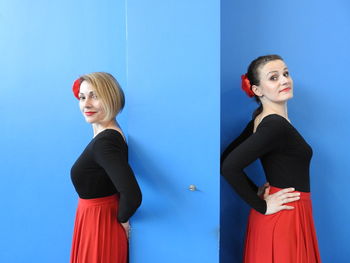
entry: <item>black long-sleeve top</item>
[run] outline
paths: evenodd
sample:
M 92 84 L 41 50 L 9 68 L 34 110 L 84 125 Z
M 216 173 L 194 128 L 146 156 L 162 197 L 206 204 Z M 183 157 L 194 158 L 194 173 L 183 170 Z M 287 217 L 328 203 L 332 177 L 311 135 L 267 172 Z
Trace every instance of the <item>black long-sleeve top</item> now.
M 95 136 L 87 146 L 71 168 L 71 178 L 74 186 L 80 198 L 89 199 L 109 196 L 117 193 L 119 196 L 118 221 L 122 223 L 127 222 L 141 204 L 142 196 L 140 189 L 133 172 L 128 163 L 128 148 L 122 136 L 118 131 L 111 129 L 106 129 Z
M 257 187 L 242 170 L 257 159 L 260 158 L 267 180 L 271 185 L 280 188 L 294 187 L 297 191 L 306 192 L 310 192 L 309 168 L 312 155 L 312 149 L 298 132 L 286 119 L 276 114 L 272 114 L 265 117 L 258 126 L 255 133 L 253 133 L 254 125 L 254 120 L 250 121 L 242 133 L 227 148 L 222 155 L 221 162 L 222 160 L 221 172 L 224 177 L 240 196 L 244 200 L 253 208 L 262 214 L 266 214 L 266 201 L 257 196 Z

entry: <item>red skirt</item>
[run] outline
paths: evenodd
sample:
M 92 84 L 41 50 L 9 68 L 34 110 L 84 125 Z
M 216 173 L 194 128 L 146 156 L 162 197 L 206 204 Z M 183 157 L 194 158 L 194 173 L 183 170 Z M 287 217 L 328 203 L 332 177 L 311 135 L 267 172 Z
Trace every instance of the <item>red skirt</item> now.
M 72 246 L 70 263 L 127 263 L 127 257 L 128 243 L 125 231 L 121 224 L 117 220 L 118 202 L 119 200 L 116 194 L 111 196 L 92 199 L 79 199 L 74 228 L 73 241 Z
M 244 263 L 320 263 L 321 261 L 313 219 L 310 193 L 301 192 L 300 200 L 288 204 L 295 208 L 292 210 L 283 210 L 277 213 L 270 215 L 264 215 L 252 209 L 249 216 L 248 222 L 244 256 Z M 270 187 L 270 193 L 274 193 L 280 190 L 280 188 Z

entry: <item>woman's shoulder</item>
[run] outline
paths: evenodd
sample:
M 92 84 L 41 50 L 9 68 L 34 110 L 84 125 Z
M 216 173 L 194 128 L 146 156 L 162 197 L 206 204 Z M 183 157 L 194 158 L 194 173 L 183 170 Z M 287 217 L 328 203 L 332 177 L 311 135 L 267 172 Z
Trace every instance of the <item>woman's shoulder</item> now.
M 275 133 L 279 134 L 283 133 L 289 129 L 287 128 L 291 125 L 290 123 L 287 119 L 280 115 L 276 114 L 270 114 L 266 116 L 261 120 L 256 129 L 256 131 L 268 130 Z
M 121 132 L 115 129 L 107 129 L 102 131 L 95 136 L 93 140 L 93 144 L 96 146 L 105 146 L 112 145 L 122 147 L 127 146 L 124 137 Z
M 262 119 L 262 121 L 269 122 L 280 122 L 284 123 L 289 121 L 284 117 L 278 114 L 270 114 L 266 116 Z
M 270 114 L 266 116 L 261 120 L 260 125 L 267 124 L 274 126 L 274 125 L 281 126 L 290 125 L 289 121 L 284 117 L 278 114 Z
M 115 129 L 105 129 L 97 134 L 94 138 L 95 140 L 99 140 L 105 138 L 111 138 L 120 140 L 121 138 L 124 142 L 124 136 L 119 130 Z

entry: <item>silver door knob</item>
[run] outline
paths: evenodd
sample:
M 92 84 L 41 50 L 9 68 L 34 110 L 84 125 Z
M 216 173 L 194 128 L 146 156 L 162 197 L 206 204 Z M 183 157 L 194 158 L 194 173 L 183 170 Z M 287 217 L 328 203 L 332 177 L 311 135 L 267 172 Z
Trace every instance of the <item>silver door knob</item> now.
M 192 191 L 196 191 L 197 189 L 195 185 L 191 184 L 189 187 L 189 190 Z

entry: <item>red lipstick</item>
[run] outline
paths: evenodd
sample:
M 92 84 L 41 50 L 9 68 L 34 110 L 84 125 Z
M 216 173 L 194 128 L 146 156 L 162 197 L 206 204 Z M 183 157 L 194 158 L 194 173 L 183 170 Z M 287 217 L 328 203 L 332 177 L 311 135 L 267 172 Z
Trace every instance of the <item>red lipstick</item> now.
M 97 112 L 85 112 L 83 113 L 87 116 L 91 116 Z
M 280 91 L 281 92 L 287 92 L 291 90 L 291 88 L 286 88 Z

